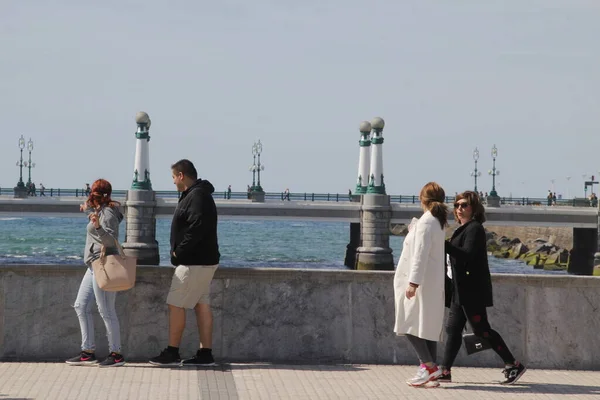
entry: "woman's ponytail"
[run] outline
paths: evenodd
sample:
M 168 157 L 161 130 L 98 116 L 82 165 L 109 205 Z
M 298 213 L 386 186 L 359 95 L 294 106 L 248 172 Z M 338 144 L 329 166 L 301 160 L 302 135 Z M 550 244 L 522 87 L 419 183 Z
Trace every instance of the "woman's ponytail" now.
M 430 203 L 430 211 L 433 216 L 437 218 L 440 223 L 442 230 L 448 225 L 448 212 L 449 214 L 448 207 L 443 203 L 435 201 Z

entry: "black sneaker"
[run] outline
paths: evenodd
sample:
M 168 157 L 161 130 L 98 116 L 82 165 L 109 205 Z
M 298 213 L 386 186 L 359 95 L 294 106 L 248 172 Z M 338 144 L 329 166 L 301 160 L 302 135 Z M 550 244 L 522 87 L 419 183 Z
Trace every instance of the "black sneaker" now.
M 208 350 L 200 349 L 197 352 L 195 357 L 188 359 L 183 361 L 183 366 L 197 366 L 202 367 L 215 366 L 216 364 L 212 355 L 212 351 Z
M 94 353 L 82 351 L 78 356 L 72 358 L 65 361 L 67 364 L 76 366 L 79 365 L 90 365 L 95 364 L 99 361 L 96 358 Z
M 505 376 L 505 380 L 500 383 L 504 384 L 513 384 L 523 375 L 526 370 L 526 367 L 519 362 L 517 362 L 514 367 L 506 368 L 503 371 L 503 372 Z
M 181 358 L 178 351 L 172 351 L 167 348 L 160 353 L 160 355 L 149 360 L 149 364 L 160 366 L 176 366 L 174 365 L 181 366 Z
M 111 352 L 109 356 L 106 359 L 99 363 L 99 367 L 116 367 L 124 365 L 125 363 L 124 357 L 120 354 L 113 352 Z
M 450 371 L 443 371 L 441 375 L 436 378 L 437 381 L 441 382 L 450 383 L 452 382 L 451 373 Z

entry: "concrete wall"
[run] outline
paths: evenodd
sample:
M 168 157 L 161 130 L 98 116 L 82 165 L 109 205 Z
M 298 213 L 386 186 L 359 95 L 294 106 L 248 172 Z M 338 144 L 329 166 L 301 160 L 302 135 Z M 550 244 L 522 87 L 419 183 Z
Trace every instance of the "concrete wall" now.
M 334 362 L 415 364 L 416 358 L 406 339 L 393 334 L 394 311 L 392 281 L 394 272 L 220 268 L 212 285 L 212 300 L 215 317 L 214 351 L 220 360 L 328 363 Z M 600 370 L 600 321 L 598 310 L 600 306 L 600 278 L 569 276 L 494 275 L 495 307 L 489 310 L 491 325 L 502 334 L 516 357 L 535 368 L 587 369 Z M 60 360 L 79 352 L 80 334 L 78 321 L 72 307 L 84 268 L 73 266 L 0 266 L 0 360 Z M 131 360 L 144 360 L 157 354 L 167 343 L 167 315 L 164 303 L 173 269 L 166 267 L 139 267 L 136 288 L 118 295 L 118 310 L 122 326 L 123 352 Z M 501 361 L 491 350 L 467 358 L 462 349 L 456 365 L 501 367 Z M 188 322 L 181 356 L 191 356 L 198 344 L 193 315 L 188 313 Z M 96 315 L 96 335 L 99 355 L 107 354 L 105 330 L 100 318 Z
M 500 236 L 505 236 L 511 238 L 518 238 L 524 242 L 541 238 L 547 240 L 554 237 L 554 244 L 562 248 L 569 250 L 573 248 L 573 228 L 567 227 L 540 227 L 530 226 L 526 227 L 520 226 L 497 226 L 488 224 L 484 224 L 487 230 L 496 233 Z

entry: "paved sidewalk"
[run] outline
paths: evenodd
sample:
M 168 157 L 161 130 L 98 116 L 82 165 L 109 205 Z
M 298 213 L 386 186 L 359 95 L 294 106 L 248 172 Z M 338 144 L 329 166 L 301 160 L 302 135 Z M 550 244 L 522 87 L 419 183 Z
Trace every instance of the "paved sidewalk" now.
M 417 366 L 347 365 L 320 365 L 224 364 L 214 368 L 197 369 L 179 368 L 158 368 L 146 364 L 132 363 L 120 368 L 75 367 L 60 363 L 0 363 L 0 400 L 51 399 L 144 399 L 379 399 L 548 399 L 600 399 L 600 371 L 528 370 L 517 385 L 505 386 L 492 383 L 502 378 L 501 369 L 468 368 L 456 367 L 453 371 L 454 382 L 435 389 L 416 389 L 408 386 L 403 382 L 415 374 Z

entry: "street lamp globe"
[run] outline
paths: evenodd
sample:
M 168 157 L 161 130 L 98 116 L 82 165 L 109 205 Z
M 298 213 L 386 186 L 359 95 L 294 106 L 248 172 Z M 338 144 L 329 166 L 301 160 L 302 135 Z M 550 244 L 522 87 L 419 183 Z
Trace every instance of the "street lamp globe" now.
M 370 122 L 368 121 L 362 121 L 359 126 L 359 131 L 364 134 L 368 134 L 371 132 L 372 128 L 372 126 Z
M 33 151 L 33 147 L 34 148 L 32 139 L 30 138 L 27 144 L 28 151 Z
M 22 151 L 25 147 L 25 140 L 22 134 L 21 137 L 19 139 L 19 147 Z
M 477 146 L 473 152 L 473 157 L 474 161 L 478 161 L 479 157 L 479 152 Z
M 384 129 L 385 123 L 383 119 L 379 117 L 375 117 L 371 122 L 372 129 L 377 130 L 375 131 L 380 131 Z
M 491 154 L 493 158 L 496 158 L 498 154 L 498 150 L 495 144 L 494 145 L 492 149 Z

